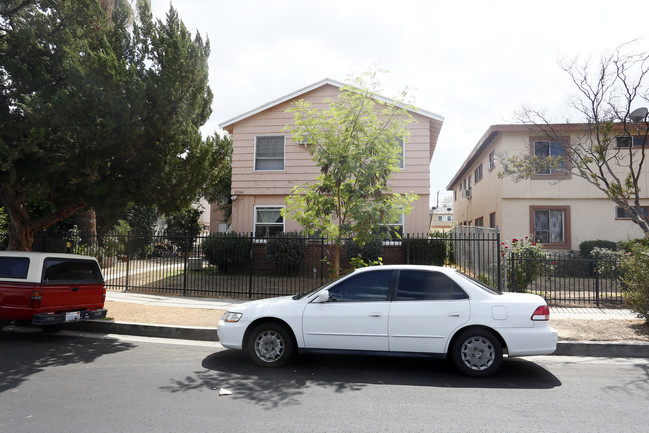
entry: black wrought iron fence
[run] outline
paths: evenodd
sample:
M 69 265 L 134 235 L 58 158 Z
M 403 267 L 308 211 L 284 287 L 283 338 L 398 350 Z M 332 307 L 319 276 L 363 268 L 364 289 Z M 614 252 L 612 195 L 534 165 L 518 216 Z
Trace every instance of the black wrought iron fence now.
M 33 247 L 34 251 L 66 252 L 96 256 L 100 262 L 108 289 L 147 293 L 240 298 L 258 298 L 301 293 L 314 289 L 330 280 L 332 276 L 333 244 L 328 239 L 289 234 L 261 240 L 250 234 L 227 233 L 185 238 L 178 235 L 143 236 L 132 233 L 124 235 L 111 232 L 90 237 L 76 232 L 60 233 L 42 232 L 36 236 Z M 431 237 L 408 234 L 404 238 L 370 243 L 358 248 L 351 240 L 345 241 L 341 256 L 341 267 L 346 270 L 351 268 L 352 257 L 361 257 L 364 262 L 371 263 L 380 257 L 383 264 L 400 264 L 451 265 L 498 287 L 500 279 L 497 231 L 487 235 L 471 230 L 463 230 Z
M 621 270 L 620 262 L 616 259 L 606 258 L 583 258 L 570 253 L 551 253 L 546 258 L 538 257 L 521 257 L 514 254 L 509 254 L 505 256 L 503 271 L 506 288 L 511 291 L 522 291 L 535 293 L 544 297 L 548 303 L 556 305 L 572 306 L 618 307 L 623 303 L 622 288 L 620 284 Z

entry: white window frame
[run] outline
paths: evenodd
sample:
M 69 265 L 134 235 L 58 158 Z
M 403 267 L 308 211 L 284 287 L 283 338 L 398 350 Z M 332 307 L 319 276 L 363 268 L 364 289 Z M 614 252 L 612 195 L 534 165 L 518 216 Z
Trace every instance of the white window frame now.
M 400 158 L 401 162 L 399 166 L 400 170 L 405 170 L 406 168 L 405 160 L 406 156 L 406 142 L 404 138 L 398 138 L 398 141 L 401 145 L 401 153 Z
M 276 172 L 285 171 L 286 163 L 286 139 L 285 135 L 279 134 L 270 134 L 266 135 L 256 135 L 255 138 L 253 168 L 254 171 L 265 172 Z M 257 154 L 258 150 L 258 140 L 261 138 L 269 138 L 272 137 L 281 137 L 283 141 L 282 155 L 281 159 L 282 161 L 282 169 L 261 169 L 257 168 L 258 156 Z M 261 157 L 265 160 L 279 160 L 280 158 Z
M 254 237 L 257 238 L 257 228 L 258 224 L 261 224 L 269 226 L 279 226 L 281 223 L 266 223 L 258 221 L 257 216 L 258 210 L 262 210 L 264 209 L 271 210 L 269 209 L 276 210 L 281 210 L 286 207 L 282 205 L 254 205 L 254 214 L 253 229 Z M 282 233 L 285 232 L 285 222 L 286 222 L 284 217 L 282 217 L 281 228 L 282 226 Z M 262 239 L 267 239 L 267 236 L 263 236 Z

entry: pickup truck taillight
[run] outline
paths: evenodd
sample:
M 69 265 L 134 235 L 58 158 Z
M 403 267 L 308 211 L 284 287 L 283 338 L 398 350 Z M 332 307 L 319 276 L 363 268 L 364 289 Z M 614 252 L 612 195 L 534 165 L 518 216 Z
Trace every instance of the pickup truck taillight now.
M 106 299 L 106 288 L 103 288 L 102 299 L 102 303 L 104 303 Z
M 31 294 L 30 304 L 31 308 L 39 308 L 41 307 L 42 297 L 42 290 L 33 290 Z

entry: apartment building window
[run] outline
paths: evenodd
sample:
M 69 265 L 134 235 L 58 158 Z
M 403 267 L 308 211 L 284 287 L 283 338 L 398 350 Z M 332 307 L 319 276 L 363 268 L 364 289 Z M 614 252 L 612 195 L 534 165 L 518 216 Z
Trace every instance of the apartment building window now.
M 399 159 L 399 168 L 404 169 L 405 169 L 405 143 L 403 139 L 397 139 L 398 143 L 400 147 L 400 153 L 398 157 Z
M 565 143 L 569 143 L 569 137 L 562 137 L 555 141 L 552 141 L 542 137 L 530 137 L 530 150 L 532 154 L 541 160 L 550 157 L 555 158 L 560 157 L 559 167 L 555 169 L 549 168 L 539 168 L 531 177 L 531 179 L 567 179 L 571 177 L 570 170 L 571 167 L 565 151 Z
M 255 237 L 260 238 L 267 238 L 284 231 L 284 220 L 281 214 L 282 206 L 255 206 L 255 216 L 254 227 Z
M 534 236 L 534 241 L 549 248 L 566 249 L 570 249 L 570 208 L 566 206 L 530 206 L 530 222 L 531 230 Z
M 481 162 L 478 166 L 474 171 L 474 178 L 476 185 L 483 177 L 483 165 Z
M 491 171 L 495 169 L 495 150 L 489 153 L 489 159 L 488 170 Z
M 619 206 L 616 206 L 616 219 L 625 219 L 630 220 L 631 218 L 631 214 L 629 210 L 625 210 L 625 209 Z M 641 207 L 642 210 L 645 216 L 649 216 L 649 207 Z
M 497 213 L 493 212 L 489 214 L 489 227 L 491 228 L 495 228 L 496 226 L 496 214 Z
M 279 171 L 284 170 L 284 163 L 285 141 L 284 136 L 257 136 L 255 146 L 255 170 L 260 171 Z
M 475 226 L 481 227 L 484 226 L 484 222 L 483 217 L 479 217 L 475 219 Z
M 619 148 L 643 147 L 647 144 L 647 138 L 643 137 L 636 136 L 630 137 L 632 136 L 620 136 L 616 138 L 616 147 Z

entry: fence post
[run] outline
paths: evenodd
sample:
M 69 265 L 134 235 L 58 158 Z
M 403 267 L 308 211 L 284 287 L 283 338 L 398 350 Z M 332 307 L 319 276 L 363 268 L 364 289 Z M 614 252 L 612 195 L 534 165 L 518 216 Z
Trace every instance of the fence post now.
M 189 241 L 190 241 L 188 232 L 185 232 L 185 241 L 183 251 L 184 256 L 183 265 L 184 265 L 183 272 L 183 296 L 184 298 L 187 294 L 187 275 L 188 267 Z
M 500 232 L 498 227 L 496 227 L 496 247 L 495 249 L 497 265 L 497 272 L 498 290 L 502 292 L 502 264 L 500 248 Z
M 593 263 L 594 267 L 595 285 L 595 293 L 596 307 L 599 308 L 600 306 L 600 273 L 599 258 L 595 256 Z
M 253 270 L 254 248 L 254 233 L 250 231 L 250 246 L 251 244 L 250 253 L 251 264 L 249 267 L 249 277 L 248 298 L 250 299 L 252 298 L 253 280 Z
M 409 242 L 410 238 L 410 233 L 407 233 L 406 240 L 407 238 L 406 245 L 406 264 L 410 264 L 410 249 L 411 243 Z
M 126 251 L 126 268 L 125 283 L 126 287 L 125 292 L 129 292 L 129 271 L 130 266 L 129 247 L 130 243 L 131 231 L 129 230 L 127 234 Z

